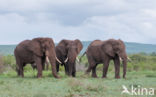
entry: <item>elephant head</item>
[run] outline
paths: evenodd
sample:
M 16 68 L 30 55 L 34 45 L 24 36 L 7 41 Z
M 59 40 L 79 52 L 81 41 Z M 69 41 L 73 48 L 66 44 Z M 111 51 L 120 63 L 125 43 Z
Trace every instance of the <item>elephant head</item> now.
M 30 43 L 28 47 L 28 51 L 29 50 L 35 55 L 39 57 L 46 58 L 44 59 L 49 59 L 49 60 L 51 64 L 52 69 L 52 73 L 54 76 L 54 77 L 58 78 L 56 71 L 56 61 L 57 59 L 55 51 L 55 46 L 53 40 L 50 38 L 36 38 L 34 39 L 30 42 Z
M 69 71 L 65 71 L 69 74 L 67 75 L 72 75 L 70 74 L 74 71 L 76 71 L 75 68 L 75 60 L 78 59 L 77 57 L 81 50 L 82 50 L 83 46 L 81 42 L 79 42 L 81 41 L 77 39 L 75 40 L 71 41 L 73 40 L 63 40 L 63 42 L 66 47 L 65 50 L 66 48 L 65 52 L 66 50 L 66 59 L 64 61 L 65 65 L 66 63 L 68 68 L 67 70 Z
M 73 58 L 77 59 L 77 55 L 79 54 L 83 47 L 82 42 L 81 44 L 80 40 L 76 39 L 77 40 L 72 41 L 68 44 L 66 49 L 67 53 L 67 59 L 65 60 L 66 62 L 68 58 L 69 61 L 69 57 L 75 57 Z
M 121 40 L 120 39 L 118 40 L 111 39 L 110 41 L 106 41 L 102 44 L 102 48 L 108 56 L 113 57 L 115 57 L 115 55 L 118 55 L 120 59 L 121 57 L 123 64 L 123 78 L 125 78 L 127 66 L 127 56 L 124 42 Z

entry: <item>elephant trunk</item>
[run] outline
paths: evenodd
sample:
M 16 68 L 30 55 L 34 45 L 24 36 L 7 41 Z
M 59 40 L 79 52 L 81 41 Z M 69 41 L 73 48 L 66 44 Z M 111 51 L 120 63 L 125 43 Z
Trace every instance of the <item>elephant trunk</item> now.
M 56 67 L 56 62 L 55 57 L 49 56 L 50 57 L 46 56 L 46 60 L 49 60 L 51 65 L 52 73 L 55 78 L 59 78 L 58 74 L 57 76 Z
M 126 76 L 127 66 L 127 56 L 124 52 L 124 54 L 120 55 L 123 65 L 123 78 L 127 77 Z
M 123 59 L 123 78 L 125 78 L 127 69 L 127 58 Z
M 123 78 L 127 77 L 126 76 L 127 66 L 127 58 L 128 58 L 126 53 L 124 52 L 119 54 L 120 61 L 122 61 L 123 67 Z
M 73 72 L 76 72 L 76 68 L 75 64 L 76 58 L 76 54 L 73 53 L 72 55 L 70 54 L 69 53 L 68 58 L 67 65 L 68 63 L 67 67 L 68 65 L 68 71 L 69 69 L 68 74 L 70 76 L 72 76 Z

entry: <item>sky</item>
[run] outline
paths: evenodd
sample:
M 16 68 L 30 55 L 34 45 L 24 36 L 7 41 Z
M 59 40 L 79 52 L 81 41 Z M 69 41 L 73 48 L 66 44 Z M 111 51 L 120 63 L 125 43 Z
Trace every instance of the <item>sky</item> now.
M 152 44 L 156 44 L 156 0 L 0 0 L 0 44 L 17 44 L 22 41 L 26 39 L 31 39 L 37 37 L 51 37 L 56 43 L 63 39 L 79 39 L 83 41 L 91 41 L 96 39 L 105 40 L 112 38 L 117 39 L 121 39 L 127 42 L 132 42 Z

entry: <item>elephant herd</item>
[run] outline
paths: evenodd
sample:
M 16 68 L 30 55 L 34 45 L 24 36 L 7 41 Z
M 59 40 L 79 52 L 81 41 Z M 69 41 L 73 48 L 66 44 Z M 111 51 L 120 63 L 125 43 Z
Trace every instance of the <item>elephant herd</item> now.
M 14 53 L 16 60 L 16 65 L 17 63 L 16 69 L 18 76 L 24 77 L 24 69 L 23 69 L 26 64 L 31 64 L 33 68 L 36 68 L 38 72 L 37 75 L 38 78 L 42 77 L 42 70 L 43 70 L 45 66 L 43 65 L 51 63 L 49 64 L 51 64 L 52 73 L 55 78 L 60 78 L 57 72 L 59 72 L 59 67 L 60 65 L 64 66 L 65 70 L 65 73 L 69 76 L 75 77 L 76 75 L 76 63 L 77 57 L 81 50 L 82 50 L 83 46 L 80 40 L 76 39 L 77 40 L 62 40 L 55 46 L 53 39 L 49 38 L 45 38 L 39 37 L 41 38 L 35 38 L 31 40 L 25 40 L 18 44 L 15 49 Z M 99 64 L 103 64 L 103 73 L 102 77 L 105 78 L 107 74 L 109 64 L 110 60 L 114 60 L 115 74 L 115 78 L 120 78 L 120 61 L 122 61 L 123 65 L 123 77 L 124 79 L 126 75 L 127 61 L 127 56 L 124 42 L 121 40 L 110 39 L 103 41 L 99 40 L 95 40 L 91 42 L 87 49 L 81 57 L 82 57 L 86 54 L 88 61 L 89 65 L 87 71 L 86 69 L 86 74 L 89 74 L 92 70 L 92 77 L 97 77 L 96 72 L 96 66 Z

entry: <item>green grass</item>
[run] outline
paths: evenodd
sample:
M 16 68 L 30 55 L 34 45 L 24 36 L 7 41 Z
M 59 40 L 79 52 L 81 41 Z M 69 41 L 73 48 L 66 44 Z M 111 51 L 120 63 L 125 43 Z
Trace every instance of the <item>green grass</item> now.
M 4 56 L 0 56 L 0 97 L 134 97 L 131 95 L 125 94 L 121 94 L 122 90 L 122 85 L 124 85 L 130 89 L 131 85 L 135 86 L 139 85 L 144 88 L 155 88 L 155 95 L 152 97 L 156 97 L 156 55 L 154 54 L 150 55 L 144 54 L 133 54 L 128 56 L 133 60 L 130 62 L 128 62 L 127 69 L 127 77 L 126 79 L 120 78 L 122 79 L 114 79 L 114 66 L 112 60 L 111 63 L 110 63 L 107 76 L 108 76 L 108 78 L 102 79 L 102 71 L 103 65 L 101 64 L 97 66 L 97 70 L 98 78 L 93 78 L 92 79 L 90 75 L 84 75 L 84 72 L 77 72 L 77 74 L 76 78 L 72 78 L 65 75 L 64 72 L 64 68 L 62 67 L 61 66 L 59 74 L 61 77 L 60 79 L 56 79 L 52 76 L 50 68 L 49 67 L 49 71 L 44 71 L 43 74 L 43 78 L 38 79 L 36 78 L 37 72 L 32 70 L 32 66 L 28 65 L 24 68 L 24 73 L 25 77 L 23 78 L 17 77 L 15 70 L 16 64 L 14 56 L 10 55 Z M 88 62 L 86 57 L 83 57 L 81 61 L 81 65 L 83 68 L 85 71 L 87 66 L 88 68 Z M 121 66 L 121 78 L 122 76 L 122 64 Z M 151 97 L 149 96 L 143 95 L 145 96 L 140 96 L 143 97 Z
M 60 79 L 56 79 L 51 75 L 51 71 L 44 71 L 43 74 L 43 78 L 38 79 L 33 76 L 36 76 L 36 72 L 31 71 L 27 72 L 24 73 L 26 77 L 22 78 L 16 76 L 16 72 L 12 71 L 6 73 L 4 73 L 0 75 L 0 97 L 133 97 L 127 94 L 121 95 L 122 87 L 122 85 L 129 87 L 132 85 L 140 85 L 143 87 L 151 88 L 155 88 L 156 90 L 156 71 L 143 71 L 135 72 L 137 71 L 127 73 L 127 78 L 125 79 L 114 79 L 114 72 L 109 72 L 108 74 L 108 78 L 104 79 L 101 78 L 101 76 L 102 72 L 98 71 L 98 74 L 99 78 L 92 78 L 88 75 L 84 75 L 84 72 L 78 72 L 76 78 L 72 78 L 65 75 L 64 76 L 64 72 L 60 72 L 59 74 L 61 77 Z

